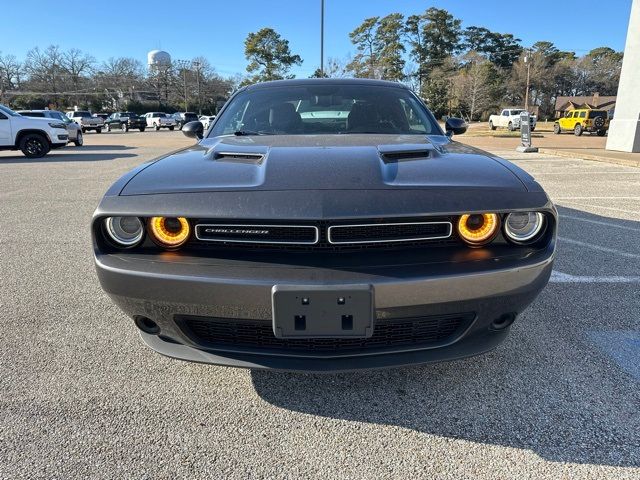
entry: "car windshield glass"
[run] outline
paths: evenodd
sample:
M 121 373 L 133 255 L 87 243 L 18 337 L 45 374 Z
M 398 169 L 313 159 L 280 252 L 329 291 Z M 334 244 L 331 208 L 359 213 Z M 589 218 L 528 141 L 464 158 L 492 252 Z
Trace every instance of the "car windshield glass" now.
M 403 88 L 368 85 L 317 85 L 260 88 L 239 93 L 224 111 L 209 136 L 231 135 L 235 133 L 285 135 L 310 134 L 347 134 L 351 133 L 392 134 L 443 134 L 433 116 L 411 92 Z
M 91 118 L 92 117 L 90 113 L 91 112 L 86 112 L 78 111 L 74 113 L 74 117 L 89 118 Z
M 20 115 L 9 108 L 4 106 L 5 105 L 0 105 L 0 112 L 10 116 L 20 116 Z
M 137 115 L 135 113 L 131 112 L 124 112 L 120 115 L 126 117 L 136 117 Z

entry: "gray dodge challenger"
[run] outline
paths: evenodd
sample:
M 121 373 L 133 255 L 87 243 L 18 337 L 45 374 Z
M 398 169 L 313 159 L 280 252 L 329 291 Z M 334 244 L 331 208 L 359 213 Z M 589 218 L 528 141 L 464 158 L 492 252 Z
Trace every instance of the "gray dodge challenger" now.
M 402 84 L 371 80 L 311 79 L 269 82 L 246 87 L 234 93 L 206 132 L 200 122 L 187 123 L 182 131 L 197 141 L 193 146 L 141 165 L 118 180 L 106 193 L 93 216 L 92 235 L 98 277 L 106 293 L 133 320 L 144 342 L 156 352 L 183 360 L 240 367 L 322 372 L 400 366 L 467 357 L 489 351 L 505 340 L 511 325 L 547 284 L 553 266 L 558 214 L 548 196 L 532 177 L 510 162 L 451 140 L 451 135 L 465 133 L 467 126 L 461 119 L 448 119 L 444 132 L 423 102 Z

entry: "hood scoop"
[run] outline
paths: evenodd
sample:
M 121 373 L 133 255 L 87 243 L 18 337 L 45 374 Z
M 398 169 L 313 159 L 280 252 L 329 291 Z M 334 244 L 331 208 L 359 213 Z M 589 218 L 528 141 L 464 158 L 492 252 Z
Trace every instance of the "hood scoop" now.
M 213 150 L 212 158 L 217 161 L 223 161 L 239 163 L 245 163 L 257 165 L 261 165 L 266 157 L 268 150 L 268 148 L 264 146 L 257 146 L 248 144 L 250 145 L 219 145 Z
M 215 152 L 213 156 L 214 160 L 221 160 L 226 161 L 246 163 L 261 164 L 264 159 L 264 155 L 259 153 L 235 152 L 224 152 Z
M 434 148 L 430 145 L 423 145 L 383 145 L 378 147 L 378 150 L 382 159 L 386 163 L 394 163 L 408 161 L 425 160 L 437 155 Z

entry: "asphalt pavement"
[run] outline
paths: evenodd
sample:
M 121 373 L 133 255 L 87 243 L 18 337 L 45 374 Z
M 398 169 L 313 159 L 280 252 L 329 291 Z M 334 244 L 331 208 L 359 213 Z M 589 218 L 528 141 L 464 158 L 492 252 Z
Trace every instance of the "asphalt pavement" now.
M 180 362 L 157 355 L 142 345 L 132 321 L 117 309 L 99 287 L 93 266 L 88 222 L 103 193 L 114 180 L 139 163 L 193 142 L 177 132 L 86 134 L 84 148 L 68 147 L 39 160 L 29 160 L 14 152 L 0 152 L 0 325 L 3 331 L 0 352 L 0 478 L 339 478 L 640 479 L 640 169 L 540 154 L 519 154 L 510 149 L 498 152 L 535 175 L 558 205 L 561 216 L 558 256 L 550 285 L 514 325 L 507 341 L 492 353 L 461 361 L 357 374 L 307 375 L 250 371 Z

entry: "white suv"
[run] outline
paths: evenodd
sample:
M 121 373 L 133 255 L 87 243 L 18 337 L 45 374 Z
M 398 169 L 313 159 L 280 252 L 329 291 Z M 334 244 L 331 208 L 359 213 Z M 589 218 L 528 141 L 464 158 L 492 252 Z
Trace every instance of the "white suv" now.
M 34 118 L 24 117 L 5 106 L 0 104 L 0 150 L 20 150 L 29 158 L 39 158 L 44 156 L 52 149 L 64 147 L 67 143 L 69 138 L 65 123 L 60 120 L 45 118 Z

